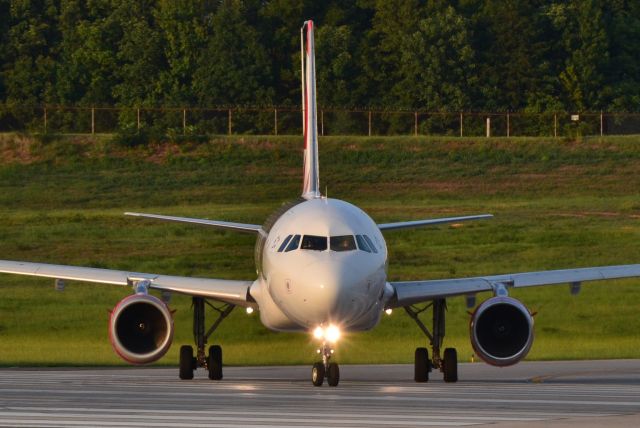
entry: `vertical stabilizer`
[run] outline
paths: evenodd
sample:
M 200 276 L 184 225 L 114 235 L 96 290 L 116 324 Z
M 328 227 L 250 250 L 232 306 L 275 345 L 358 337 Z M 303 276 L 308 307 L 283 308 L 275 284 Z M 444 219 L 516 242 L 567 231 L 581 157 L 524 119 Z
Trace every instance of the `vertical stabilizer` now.
M 302 102 L 303 124 L 303 133 L 305 142 L 304 157 L 304 177 L 302 195 L 305 199 L 321 198 L 319 187 L 318 137 L 317 125 L 316 85 L 315 70 L 314 35 L 314 26 L 313 21 L 309 20 L 304 23 L 301 29 L 301 51 L 302 73 Z

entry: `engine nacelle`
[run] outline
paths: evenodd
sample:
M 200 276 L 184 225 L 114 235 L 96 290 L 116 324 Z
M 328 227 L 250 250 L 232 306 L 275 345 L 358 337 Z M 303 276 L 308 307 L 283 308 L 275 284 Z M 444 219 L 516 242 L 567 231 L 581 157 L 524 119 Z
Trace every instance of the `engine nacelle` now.
M 124 360 L 133 364 L 145 364 L 153 362 L 162 357 L 168 350 L 172 342 L 173 334 L 173 317 L 166 304 L 156 297 L 145 294 L 135 294 L 122 299 L 115 307 L 111 313 L 109 324 L 109 336 L 114 351 Z
M 508 297 L 494 297 L 485 301 L 476 309 L 471 318 L 470 329 L 470 336 L 473 349 L 486 363 L 497 366 L 509 366 L 517 363 L 527 355 L 533 343 L 533 329 L 534 321 L 528 309 L 518 300 Z

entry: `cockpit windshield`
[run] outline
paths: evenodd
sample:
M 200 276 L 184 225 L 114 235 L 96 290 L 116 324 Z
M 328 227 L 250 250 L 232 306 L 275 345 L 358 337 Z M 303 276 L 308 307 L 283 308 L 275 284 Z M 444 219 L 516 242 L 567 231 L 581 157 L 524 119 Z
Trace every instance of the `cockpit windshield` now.
M 295 235 L 290 241 L 285 250 L 285 252 L 289 252 L 298 249 L 298 248 L 300 241 L 300 235 Z
M 280 252 L 289 252 L 299 249 L 303 250 L 322 251 L 326 251 L 329 247 L 331 251 L 340 252 L 353 251 L 358 249 L 368 253 L 376 253 L 378 252 L 372 240 L 366 235 L 346 235 L 332 236 L 328 238 L 326 236 L 306 235 L 288 235 L 281 243 L 277 251 Z
M 342 236 L 334 236 L 330 237 L 330 249 L 333 251 L 339 252 L 356 250 L 356 244 L 353 235 L 344 235 Z
M 305 250 L 324 251 L 327 249 L 327 237 L 323 236 L 305 235 L 302 240 L 301 249 Z
M 287 245 L 293 236 L 294 235 L 288 235 L 285 239 L 280 246 L 278 250 L 278 252 L 282 252 L 287 246 Z
M 375 253 L 377 254 L 378 252 L 375 246 L 372 241 L 369 237 L 368 235 L 362 235 L 365 240 L 368 244 L 370 249 Z
M 363 251 L 370 253 L 372 252 L 368 244 L 365 240 L 363 236 L 364 235 L 356 235 L 356 239 L 358 244 L 358 248 Z

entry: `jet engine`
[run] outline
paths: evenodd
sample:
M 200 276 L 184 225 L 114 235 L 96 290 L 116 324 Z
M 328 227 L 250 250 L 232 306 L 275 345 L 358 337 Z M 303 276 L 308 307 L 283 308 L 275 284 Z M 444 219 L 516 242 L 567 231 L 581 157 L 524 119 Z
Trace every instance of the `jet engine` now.
M 122 299 L 115 307 L 111 313 L 109 324 L 109 334 L 112 347 L 117 354 L 126 361 L 133 364 L 145 364 L 153 362 L 162 357 L 170 347 L 173 336 L 173 319 L 172 314 L 164 302 L 157 298 L 148 294 L 138 293 Z
M 497 366 L 509 366 L 517 363 L 527 355 L 533 343 L 533 318 L 527 308 L 518 300 L 505 296 L 490 298 L 481 304 L 472 315 L 470 325 L 470 336 L 473 349 L 486 363 Z

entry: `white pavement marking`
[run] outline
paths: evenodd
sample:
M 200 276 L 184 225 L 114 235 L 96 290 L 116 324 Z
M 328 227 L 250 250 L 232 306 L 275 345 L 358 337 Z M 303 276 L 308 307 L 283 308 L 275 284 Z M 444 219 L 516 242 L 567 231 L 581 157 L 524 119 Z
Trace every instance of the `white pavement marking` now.
M 51 409 L 47 408 L 7 407 L 7 411 L 0 412 L 0 416 L 27 416 L 31 415 L 44 416 L 57 416 L 61 414 L 67 417 L 83 417 L 88 413 L 94 416 L 121 418 L 144 419 L 144 418 L 181 419 L 187 417 L 192 420 L 234 420 L 239 418 L 245 421 L 256 420 L 281 421 L 296 421 L 297 418 L 301 418 L 305 421 L 312 417 L 316 417 L 333 421 L 339 419 L 326 413 L 302 412 L 274 412 L 262 411 L 258 412 L 244 411 L 228 411 L 224 410 L 216 412 L 197 411 L 181 412 L 173 410 L 140 410 L 132 409 L 64 408 Z M 544 420 L 539 417 L 471 416 L 439 415 L 428 414 L 428 419 L 463 421 L 518 421 L 523 422 Z M 378 418 L 378 415 L 359 413 L 352 413 L 340 412 L 339 417 L 353 423 L 361 419 L 370 421 L 372 417 Z M 403 415 L 393 416 L 396 425 L 399 421 L 410 421 L 415 424 L 421 424 L 420 420 L 425 420 L 425 415 Z M 388 424 L 383 421 L 376 423 L 383 424 Z M 145 415 L 138 415 L 145 412 Z
M 627 362 L 631 374 L 604 378 L 590 375 L 590 370 L 578 377 L 568 363 L 563 366 L 572 371 L 571 380 L 562 372 L 548 383 L 531 383 L 529 373 L 511 380 L 502 373 L 499 380 L 481 373 L 475 380 L 449 385 L 438 381 L 427 384 L 414 384 L 407 381 L 369 382 L 368 370 L 335 388 L 312 388 L 308 380 L 282 381 L 293 373 L 298 376 L 299 368 L 276 368 L 275 380 L 273 368 L 249 368 L 254 378 L 231 376 L 221 383 L 198 378 L 192 381 L 178 381 L 172 369 L 58 370 L 0 370 L 0 426 L 77 427 L 81 426 L 128 427 L 150 426 L 167 427 L 330 427 L 413 427 L 482 425 L 498 423 L 505 427 L 515 423 L 536 426 L 558 423 L 569 418 L 586 417 L 593 421 L 598 417 L 640 412 L 640 375 L 635 367 L 640 367 L 640 362 Z M 552 363 L 525 365 L 525 366 L 557 370 Z M 230 369 L 232 376 L 245 369 Z M 593 362 L 596 369 L 603 363 Z M 479 365 L 472 370 L 483 370 Z

